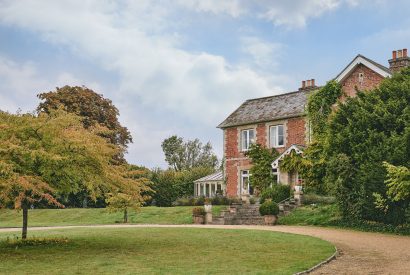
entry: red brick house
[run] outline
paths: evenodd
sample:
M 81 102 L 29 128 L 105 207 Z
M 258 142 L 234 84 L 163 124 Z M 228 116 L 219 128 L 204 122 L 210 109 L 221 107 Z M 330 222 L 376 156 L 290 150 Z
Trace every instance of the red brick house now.
M 309 122 L 306 116 L 305 110 L 308 94 L 318 88 L 313 80 L 302 81 L 302 87 L 296 91 L 273 96 L 247 100 L 217 127 L 223 130 L 224 150 L 224 167 L 223 176 L 226 186 L 223 187 L 227 196 L 239 196 L 243 194 L 252 194 L 250 169 L 252 165 L 250 159 L 244 156 L 250 145 L 255 142 L 270 148 L 275 148 L 282 154 L 272 165 L 272 172 L 280 183 L 294 185 L 298 180 L 298 175 L 280 172 L 278 163 L 283 156 L 294 150 L 298 153 L 302 152 L 303 148 L 309 144 L 310 136 Z M 346 96 L 355 96 L 357 90 L 367 90 L 378 86 L 380 82 L 402 68 L 410 65 L 410 59 L 407 55 L 407 49 L 393 51 L 393 55 L 389 62 L 389 68 L 379 64 L 361 55 L 357 55 L 335 78 L 342 86 Z

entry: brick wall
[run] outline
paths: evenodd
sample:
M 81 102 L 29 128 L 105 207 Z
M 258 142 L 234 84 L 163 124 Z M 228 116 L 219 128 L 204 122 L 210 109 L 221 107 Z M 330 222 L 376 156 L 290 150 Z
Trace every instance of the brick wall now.
M 384 78 L 380 75 L 365 66 L 361 64 L 356 67 L 356 69 L 341 83 L 343 90 L 347 96 L 352 97 L 356 96 L 356 87 L 360 90 L 368 90 L 377 87 Z M 362 77 L 359 75 L 362 74 Z
M 294 118 L 288 119 L 287 124 L 287 139 L 286 148 L 287 148 L 293 144 L 304 145 L 306 144 L 306 119 L 303 117 L 296 117 L 298 118 Z
M 225 142 L 224 140 L 225 148 L 225 170 L 226 188 L 227 196 L 237 196 L 237 190 L 240 179 L 240 171 L 245 170 L 249 170 L 252 166 L 251 161 L 241 152 L 239 147 L 240 143 L 240 133 L 241 129 L 256 128 L 256 142 L 267 147 L 269 146 L 269 125 L 273 124 L 269 122 L 267 123 L 260 123 L 256 125 L 251 125 L 243 127 L 232 127 L 224 130 Z M 305 145 L 306 141 L 305 135 L 306 131 L 306 120 L 303 116 L 282 121 L 279 123 L 284 123 L 286 126 L 285 146 L 277 150 L 282 153 L 287 148 L 293 144 Z

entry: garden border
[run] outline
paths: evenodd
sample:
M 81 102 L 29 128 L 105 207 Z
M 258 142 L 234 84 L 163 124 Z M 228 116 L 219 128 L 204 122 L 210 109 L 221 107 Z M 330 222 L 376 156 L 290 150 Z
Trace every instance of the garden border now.
M 336 258 L 339 254 L 339 252 L 336 246 L 334 246 L 335 250 L 334 254 L 330 256 L 330 257 L 314 266 L 311 268 L 304 271 L 299 272 L 294 274 L 295 275 L 309 274 L 310 273 L 321 267 L 326 264 L 336 259 Z

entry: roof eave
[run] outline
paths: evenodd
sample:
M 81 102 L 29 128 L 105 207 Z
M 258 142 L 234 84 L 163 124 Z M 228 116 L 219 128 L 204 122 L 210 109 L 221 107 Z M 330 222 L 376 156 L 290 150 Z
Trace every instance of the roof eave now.
M 226 126 L 220 126 L 224 123 L 222 123 L 216 127 L 223 130 L 224 129 L 225 129 L 233 127 L 236 127 L 248 125 L 258 123 L 271 122 L 286 119 L 299 117 L 303 117 L 307 115 L 306 113 L 300 113 L 300 114 L 285 116 L 279 117 L 272 119 L 268 119 L 252 121 L 248 122 L 231 124 Z

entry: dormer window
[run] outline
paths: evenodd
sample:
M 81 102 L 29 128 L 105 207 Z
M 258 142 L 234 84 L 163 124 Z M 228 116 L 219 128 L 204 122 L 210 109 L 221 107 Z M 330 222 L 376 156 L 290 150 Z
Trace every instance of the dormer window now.
M 254 129 L 247 129 L 241 131 L 241 149 L 242 151 L 246 151 L 249 150 L 251 144 L 255 143 L 255 133 Z

